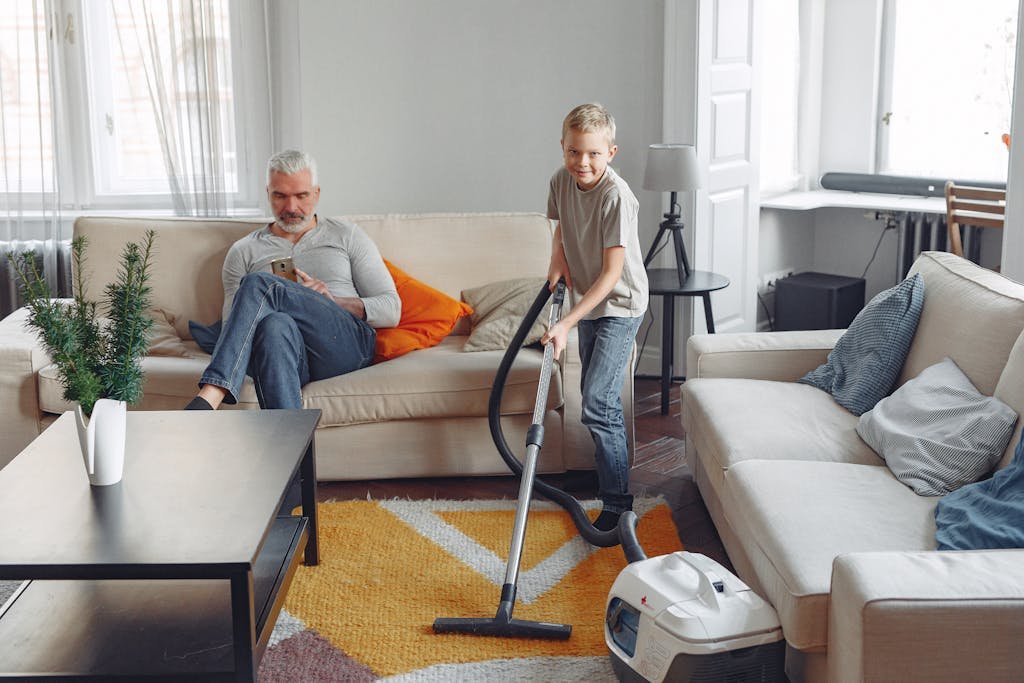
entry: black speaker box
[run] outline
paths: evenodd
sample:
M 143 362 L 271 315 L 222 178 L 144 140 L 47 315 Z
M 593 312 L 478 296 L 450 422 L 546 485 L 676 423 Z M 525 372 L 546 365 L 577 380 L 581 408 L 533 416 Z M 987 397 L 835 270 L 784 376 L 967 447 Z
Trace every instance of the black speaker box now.
M 775 298 L 775 330 L 786 330 L 845 329 L 865 304 L 865 279 L 814 272 L 803 272 L 776 281 Z

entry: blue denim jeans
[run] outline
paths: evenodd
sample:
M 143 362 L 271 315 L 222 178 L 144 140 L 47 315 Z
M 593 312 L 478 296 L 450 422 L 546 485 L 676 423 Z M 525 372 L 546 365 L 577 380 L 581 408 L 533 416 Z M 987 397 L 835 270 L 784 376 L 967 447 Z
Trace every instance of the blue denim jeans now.
M 633 318 L 605 317 L 594 320 L 583 320 L 578 323 L 579 350 L 582 364 L 582 422 L 589 429 L 596 446 L 595 454 L 600 496 L 605 510 L 620 512 L 631 509 L 632 498 L 629 494 L 629 467 L 627 439 L 621 399 L 621 391 L 633 342 L 642 320 L 642 316 Z
M 369 365 L 373 358 L 376 332 L 370 325 L 340 307 L 329 298 L 293 282 L 265 272 L 256 272 L 243 277 L 209 363 L 199 383 L 216 385 L 229 391 L 224 400 L 228 404 L 236 403 L 245 375 L 253 377 L 261 408 L 302 408 L 301 388 L 307 383 L 340 375 Z

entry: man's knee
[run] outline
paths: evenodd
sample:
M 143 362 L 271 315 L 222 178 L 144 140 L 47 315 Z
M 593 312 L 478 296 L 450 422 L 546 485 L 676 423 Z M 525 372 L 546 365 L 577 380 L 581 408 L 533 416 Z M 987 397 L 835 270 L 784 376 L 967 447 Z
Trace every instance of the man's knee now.
M 244 275 L 239 283 L 239 291 L 250 289 L 257 289 L 262 291 L 266 289 L 269 285 L 273 283 L 277 276 L 266 272 L 258 271 Z
M 253 341 L 254 351 L 259 351 L 269 350 L 280 345 L 295 347 L 302 344 L 302 338 L 296 322 L 287 314 L 276 312 L 268 315 L 258 323 Z

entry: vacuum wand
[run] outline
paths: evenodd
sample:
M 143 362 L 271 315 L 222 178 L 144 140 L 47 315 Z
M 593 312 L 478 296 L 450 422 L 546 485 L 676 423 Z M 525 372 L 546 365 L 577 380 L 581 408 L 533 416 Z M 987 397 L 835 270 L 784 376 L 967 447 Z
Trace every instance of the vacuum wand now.
M 526 459 L 522 469 L 514 525 L 508 556 L 505 577 L 498 608 L 494 618 L 436 618 L 432 627 L 436 633 L 466 633 L 480 635 L 557 639 L 566 639 L 571 635 L 572 625 L 548 623 L 516 619 L 512 617 L 516 596 L 516 588 L 524 543 L 530 503 L 532 496 L 538 458 L 543 445 L 544 429 L 543 424 L 554 358 L 554 344 L 545 344 L 532 421 L 526 440 Z M 557 323 L 560 317 L 565 287 L 564 282 L 558 281 L 549 315 L 549 328 Z

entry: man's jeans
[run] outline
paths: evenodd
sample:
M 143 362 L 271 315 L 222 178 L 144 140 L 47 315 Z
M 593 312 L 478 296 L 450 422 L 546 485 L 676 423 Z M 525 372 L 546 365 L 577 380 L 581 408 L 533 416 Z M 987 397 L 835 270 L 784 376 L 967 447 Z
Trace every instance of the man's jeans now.
M 229 391 L 224 400 L 228 404 L 236 403 L 246 373 L 253 377 L 260 406 L 264 408 L 302 408 L 301 387 L 309 382 L 336 376 L 367 366 L 373 358 L 376 333 L 372 327 L 340 307 L 330 298 L 298 284 L 265 272 L 257 272 L 244 276 L 234 298 L 231 310 L 200 383 L 216 385 Z
M 595 456 L 599 483 L 599 495 L 606 510 L 619 513 L 631 508 L 632 498 L 628 493 L 629 465 L 627 440 L 621 398 L 621 391 L 633 342 L 642 320 L 642 316 L 633 318 L 605 317 L 594 320 L 583 320 L 578 323 L 579 348 L 582 364 L 582 423 L 588 427 L 596 446 Z

